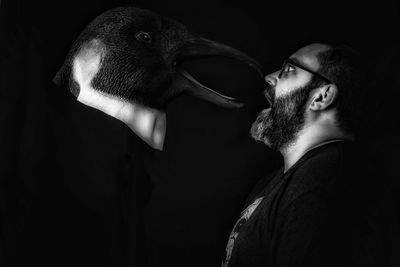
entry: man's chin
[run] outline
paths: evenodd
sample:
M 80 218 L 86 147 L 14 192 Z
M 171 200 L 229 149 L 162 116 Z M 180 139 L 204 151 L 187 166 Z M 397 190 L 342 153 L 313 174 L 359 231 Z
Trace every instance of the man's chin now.
M 259 126 L 254 123 L 251 130 L 251 135 L 253 139 L 257 141 L 262 142 L 267 146 L 272 149 L 274 149 L 273 145 L 272 144 L 266 136 L 263 131 L 258 131 L 257 129 Z
M 268 116 L 271 110 L 271 108 L 267 108 L 267 109 L 262 110 L 258 115 L 256 119 L 253 123 L 250 131 L 252 138 L 256 140 L 257 141 L 264 142 L 267 146 L 271 146 L 270 145 L 266 137 L 265 132 L 266 132 L 268 127 L 269 127 L 268 123 L 266 123 Z
M 271 108 L 268 108 L 263 110 L 259 113 L 258 118 L 266 118 L 269 114 L 271 110 Z

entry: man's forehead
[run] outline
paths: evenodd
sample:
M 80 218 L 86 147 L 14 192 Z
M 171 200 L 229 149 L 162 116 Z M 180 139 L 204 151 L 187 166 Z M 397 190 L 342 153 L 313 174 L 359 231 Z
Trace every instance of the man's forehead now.
M 303 47 L 290 56 L 291 59 L 294 59 L 306 67 L 314 71 L 316 71 L 319 69 L 320 65 L 318 61 L 317 55 L 321 52 L 326 50 L 329 49 L 329 46 L 323 44 L 315 43 L 316 44 L 311 44 L 304 47 Z

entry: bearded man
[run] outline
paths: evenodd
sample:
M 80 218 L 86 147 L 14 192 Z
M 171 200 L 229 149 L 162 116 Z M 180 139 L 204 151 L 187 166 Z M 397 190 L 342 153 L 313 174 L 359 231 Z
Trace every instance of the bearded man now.
M 357 141 L 360 118 L 358 102 L 362 100 L 363 84 L 365 80 L 362 62 L 359 55 L 349 47 L 315 43 L 298 50 L 287 59 L 280 70 L 266 76 L 267 87 L 265 95 L 271 106 L 261 112 L 252 126 L 251 133 L 255 139 L 280 152 L 284 160 L 284 166 L 261 181 L 250 195 L 244 209 L 230 236 L 222 266 L 265 266 L 394 266 L 392 239 L 396 231 L 391 200 L 384 186 L 382 173 L 374 168 L 375 162 L 363 152 Z

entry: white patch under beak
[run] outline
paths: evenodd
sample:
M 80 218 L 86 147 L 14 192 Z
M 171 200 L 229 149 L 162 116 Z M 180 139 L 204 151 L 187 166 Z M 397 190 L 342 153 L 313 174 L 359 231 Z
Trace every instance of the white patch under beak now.
M 100 40 L 94 39 L 82 47 L 74 59 L 72 68 L 73 78 L 79 85 L 80 90 L 77 99 L 81 103 L 99 110 L 125 123 L 142 139 L 154 148 L 162 150 L 163 143 L 166 129 L 165 113 L 159 110 L 154 109 L 125 100 L 117 96 L 111 95 L 97 90 L 93 88 L 92 83 L 93 79 L 99 71 L 104 58 L 106 54 L 106 49 Z
M 80 102 L 91 107 L 98 109 L 109 115 L 117 118 L 121 110 L 125 104 L 124 101 L 118 98 L 96 90 L 92 86 L 92 81 L 93 79 L 100 69 L 102 61 L 105 55 L 105 49 L 103 49 L 100 41 L 96 40 L 93 40 L 83 47 L 73 61 L 73 78 L 79 85 L 80 90 L 77 99 Z

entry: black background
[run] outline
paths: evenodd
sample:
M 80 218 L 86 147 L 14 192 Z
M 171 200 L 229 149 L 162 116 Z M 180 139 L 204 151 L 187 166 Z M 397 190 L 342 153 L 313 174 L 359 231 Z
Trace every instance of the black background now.
M 249 137 L 249 128 L 257 113 L 266 103 L 261 94 L 265 83 L 255 72 L 236 62 L 224 59 L 199 60 L 186 66 L 199 80 L 221 92 L 236 96 L 248 104 L 245 109 L 227 110 L 188 96 L 177 97 L 167 108 L 167 133 L 164 153 L 153 151 L 120 122 L 98 111 L 80 104 L 67 90 L 54 86 L 51 81 L 75 38 L 92 19 L 109 8 L 128 5 L 149 9 L 177 20 L 206 37 L 232 46 L 259 60 L 269 72 L 276 71 L 284 59 L 307 41 L 330 38 L 348 44 L 364 53 L 371 71 L 366 101 L 368 108 L 365 112 L 369 127 L 363 136 L 389 176 L 389 182 L 395 194 L 400 193 L 397 167 L 400 144 L 398 137 L 399 57 L 399 7 L 395 0 L 383 0 L 378 2 L 358 1 L 243 1 L 236 3 L 229 1 L 88 1 L 78 0 L 46 2 L 42 1 L 2 0 L 0 8 L 0 205 L 1 213 L 0 266 L 30 266 L 34 264 L 57 266 L 146 266 L 151 263 L 156 266 L 219 266 L 229 233 L 253 184 L 279 163 L 280 157 Z

